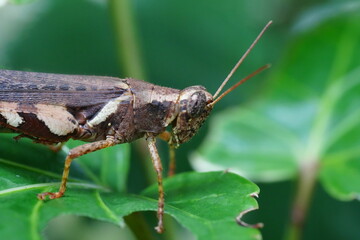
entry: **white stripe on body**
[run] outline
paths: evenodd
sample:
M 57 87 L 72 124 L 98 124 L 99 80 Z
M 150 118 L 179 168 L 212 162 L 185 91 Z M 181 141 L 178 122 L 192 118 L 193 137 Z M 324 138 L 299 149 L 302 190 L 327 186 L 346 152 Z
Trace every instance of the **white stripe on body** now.
M 64 136 L 74 132 L 78 127 L 78 122 L 74 119 L 73 115 L 70 114 L 65 107 L 61 106 L 51 105 L 39 104 L 35 104 L 36 110 L 36 115 L 39 120 L 43 121 L 50 131 L 52 133 L 59 136 Z
M 127 92 L 125 93 L 119 97 L 110 101 L 96 114 L 94 118 L 87 122 L 87 124 L 91 127 L 95 126 L 105 121 L 109 116 L 117 111 L 119 104 L 120 104 L 125 101 L 130 103 L 132 95 L 130 92 Z
M 18 106 L 18 104 L 13 102 L 0 102 L 0 114 L 6 119 L 7 123 L 8 124 L 13 127 L 19 127 L 23 122 L 24 124 L 24 119 L 18 114 L 16 110 Z

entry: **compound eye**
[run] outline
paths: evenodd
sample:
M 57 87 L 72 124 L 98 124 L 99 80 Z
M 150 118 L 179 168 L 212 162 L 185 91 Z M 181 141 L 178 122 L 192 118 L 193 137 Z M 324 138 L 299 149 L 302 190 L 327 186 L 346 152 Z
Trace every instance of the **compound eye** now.
M 192 117 L 196 117 L 200 115 L 203 111 L 206 105 L 206 95 L 202 92 L 198 91 L 200 92 L 197 92 L 193 93 L 188 101 L 187 107 L 187 111 L 191 118 Z

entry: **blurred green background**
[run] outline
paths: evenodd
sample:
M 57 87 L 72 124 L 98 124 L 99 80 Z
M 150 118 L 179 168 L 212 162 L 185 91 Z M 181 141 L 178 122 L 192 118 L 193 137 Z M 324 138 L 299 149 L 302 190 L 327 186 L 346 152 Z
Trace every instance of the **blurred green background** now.
M 262 222 L 266 225 L 261 231 L 264 239 L 293 239 L 290 223 L 293 202 L 305 197 L 307 217 L 304 226 L 303 239 L 360 239 L 360 206 L 358 201 L 360 194 L 360 154 L 356 150 L 360 143 L 357 109 L 360 102 L 360 89 L 356 85 L 360 75 L 359 43 L 360 39 L 360 2 L 339 0 L 309 0 L 305 1 L 285 0 L 226 0 L 222 1 L 202 0 L 194 1 L 136 0 L 132 1 L 78 0 L 48 0 L 14 1 L 0 8 L 0 67 L 6 69 L 71 74 L 116 76 L 140 78 L 156 84 L 181 89 L 193 85 L 203 85 L 213 94 L 229 71 L 267 22 L 273 20 L 273 24 L 235 75 L 232 83 L 264 64 L 271 63 L 273 68 L 261 74 L 226 97 L 216 106 L 210 120 L 189 143 L 183 145 L 177 151 L 177 172 L 191 171 L 191 162 L 197 170 L 230 169 L 239 172 L 257 183 L 262 191 L 258 200 L 260 209 L 245 216 L 247 222 Z M 46 231 L 50 239 L 115 239 L 126 239 L 118 229 L 112 225 L 81 218 L 63 218 L 51 224 Z M 137 193 L 149 185 L 144 176 L 148 172 L 141 161 L 131 160 L 128 184 L 128 192 Z M 315 156 L 320 159 L 310 162 L 321 169 L 324 164 L 335 166 L 321 171 L 304 171 L 300 162 L 292 159 L 293 146 L 294 152 L 304 158 Z M 351 166 L 337 165 L 337 161 L 348 158 L 337 158 L 338 148 L 355 151 L 347 161 Z M 217 147 L 222 145 L 235 148 L 223 162 L 213 163 L 227 153 L 219 153 Z M 343 130 L 344 134 L 327 144 L 330 129 Z M 310 179 L 309 192 L 301 192 L 297 184 Z M 288 134 L 295 136 L 298 145 L 287 144 L 292 138 L 284 138 L 278 142 L 276 135 L 280 138 Z M 161 157 L 167 161 L 167 145 L 160 142 Z M 182 239 L 191 235 L 181 228 L 176 239 Z M 342 88 L 336 79 L 349 79 L 349 86 Z M 131 159 L 138 159 L 140 154 L 132 148 Z M 349 88 L 353 89 L 344 95 L 335 91 Z M 272 133 L 266 136 L 261 128 L 273 129 Z M 321 116 L 332 116 L 328 119 L 316 118 L 317 114 Z M 297 146 L 308 144 L 315 147 L 304 148 Z M 261 130 L 251 130 L 256 125 Z M 347 122 L 340 122 L 348 115 Z M 199 158 L 205 160 L 199 164 Z M 236 122 L 243 117 L 243 122 Z M 155 235 L 154 239 L 163 237 Z

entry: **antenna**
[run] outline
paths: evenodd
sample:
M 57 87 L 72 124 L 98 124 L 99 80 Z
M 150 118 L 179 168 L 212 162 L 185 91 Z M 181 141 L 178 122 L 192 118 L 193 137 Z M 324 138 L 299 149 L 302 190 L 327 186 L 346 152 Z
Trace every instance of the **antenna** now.
M 249 79 L 253 77 L 261 72 L 266 69 L 271 67 L 270 63 L 261 67 L 252 73 L 247 76 L 231 87 L 223 93 L 212 102 L 207 105 L 208 106 L 213 106 L 225 96 L 236 88 L 240 85 L 247 81 Z
M 223 88 L 235 72 L 244 60 L 248 55 L 259 40 L 267 29 L 272 23 L 272 21 L 269 21 L 259 34 L 254 41 L 247 50 L 244 54 L 239 60 L 230 72 L 218 89 L 214 95 L 213 98 L 216 99 L 216 98 L 219 94 Z M 265 69 L 269 67 L 269 66 L 265 68 L 263 67 L 264 69 L 261 68 L 256 71 L 253 74 L 248 75 L 250 76 L 251 75 L 251 77 L 247 78 L 243 78 L 245 79 L 243 82 L 255 75 Z M 242 83 L 241 80 L 237 85 L 236 83 L 236 87 L 238 86 Z M 232 89 L 231 92 L 235 87 L 232 87 L 228 90 Z M 210 105 L 214 105 L 214 102 L 213 103 Z M 214 101 L 216 102 L 219 100 Z M 224 97 L 226 95 L 225 93 Z

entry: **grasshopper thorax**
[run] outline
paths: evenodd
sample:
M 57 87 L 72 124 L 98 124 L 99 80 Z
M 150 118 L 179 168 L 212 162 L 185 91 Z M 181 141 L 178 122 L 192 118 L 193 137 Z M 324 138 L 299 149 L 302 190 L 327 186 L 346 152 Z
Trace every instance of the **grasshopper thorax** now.
M 212 105 L 208 105 L 213 101 L 212 95 L 202 86 L 191 86 L 180 91 L 179 100 L 178 99 L 179 107 L 179 112 L 176 118 L 173 123 L 172 136 L 172 143 L 176 146 L 182 143 L 189 141 L 198 130 L 201 126 L 210 113 L 212 109 Z

